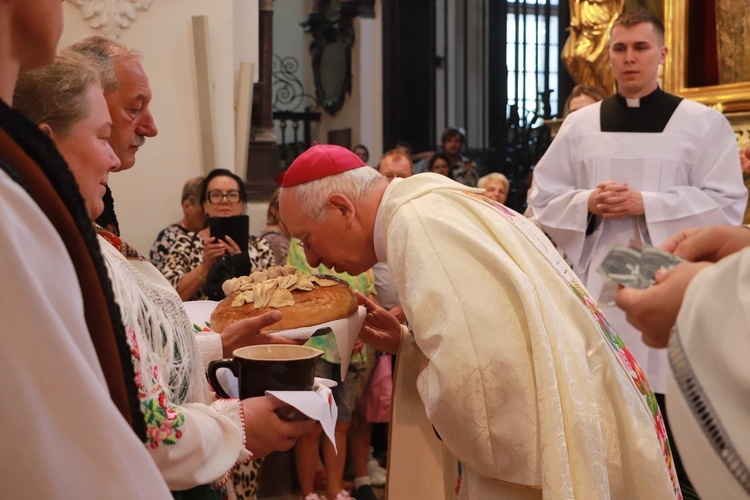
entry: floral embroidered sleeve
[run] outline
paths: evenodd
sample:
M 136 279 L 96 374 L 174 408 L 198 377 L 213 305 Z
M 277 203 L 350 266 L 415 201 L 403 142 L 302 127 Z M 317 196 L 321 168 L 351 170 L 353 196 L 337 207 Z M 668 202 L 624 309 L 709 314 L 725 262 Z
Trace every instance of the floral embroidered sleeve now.
M 171 490 L 181 490 L 204 484 L 220 487 L 226 483 L 233 468 L 250 460 L 253 455 L 245 448 L 244 413 L 240 400 L 219 400 L 209 406 L 197 403 L 175 404 L 171 402 L 157 366 L 152 360 L 147 350 L 140 348 L 135 331 L 128 325 L 127 331 L 139 394 L 139 398 L 147 429 L 147 447 Z
M 210 396 L 189 320 L 179 297 L 170 287 L 162 275 L 146 260 L 131 258 L 126 244 L 111 241 L 100 234 L 99 241 L 126 330 L 140 406 L 146 428 L 146 447 L 171 490 L 184 490 L 207 484 L 218 485 L 225 481 L 230 471 L 250 458 L 250 452 L 245 449 L 245 429 L 242 405 L 239 400 L 216 401 Z
M 126 325 L 126 332 L 135 374 L 135 380 L 138 391 L 138 395 L 147 429 L 147 447 L 155 449 L 163 445 L 175 444 L 182 435 L 182 427 L 184 423 L 184 416 L 178 405 L 172 405 L 168 402 L 167 391 L 162 383 L 158 367 L 147 350 L 140 345 L 134 328 L 130 325 Z

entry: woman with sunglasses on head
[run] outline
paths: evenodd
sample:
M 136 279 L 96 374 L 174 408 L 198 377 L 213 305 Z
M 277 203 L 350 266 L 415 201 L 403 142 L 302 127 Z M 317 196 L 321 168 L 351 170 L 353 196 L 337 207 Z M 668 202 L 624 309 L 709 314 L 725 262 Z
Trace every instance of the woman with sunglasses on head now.
M 273 252 L 269 244 L 261 237 L 249 236 L 247 257 L 240 249 L 241 242 L 235 242 L 229 235 L 223 239 L 211 236 L 209 226 L 196 233 L 178 235 L 165 260 L 162 272 L 167 279 L 176 289 L 183 300 L 222 299 L 221 283 L 234 275 L 245 275 L 255 271 L 264 269 L 274 264 Z M 207 175 L 203 185 L 200 200 L 207 218 L 229 217 L 244 214 L 246 199 L 245 185 L 240 177 L 226 169 L 215 169 Z

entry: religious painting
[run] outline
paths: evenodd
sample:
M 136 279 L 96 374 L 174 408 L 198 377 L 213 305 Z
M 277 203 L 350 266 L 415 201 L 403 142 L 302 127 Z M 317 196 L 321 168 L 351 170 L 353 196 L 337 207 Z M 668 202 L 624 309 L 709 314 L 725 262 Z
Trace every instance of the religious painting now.
M 664 86 L 666 91 L 709 105 L 720 104 L 724 112 L 750 112 L 750 17 L 746 14 L 750 9 L 750 0 L 665 0 L 665 13 L 666 43 L 669 50 L 664 73 Z

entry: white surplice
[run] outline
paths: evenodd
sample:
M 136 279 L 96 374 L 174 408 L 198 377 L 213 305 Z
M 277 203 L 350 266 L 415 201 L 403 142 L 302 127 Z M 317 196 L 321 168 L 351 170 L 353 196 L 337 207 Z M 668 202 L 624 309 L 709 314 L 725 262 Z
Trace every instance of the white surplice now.
M 677 331 L 670 340 L 670 369 L 667 385 L 666 401 L 672 430 L 679 444 L 680 456 L 692 483 L 703 498 L 740 499 L 750 497 L 750 483 L 747 472 L 750 467 L 750 441 L 746 433 L 750 425 L 750 364 L 747 359 L 750 352 L 750 248 L 746 248 L 699 272 L 687 288 L 677 320 Z M 744 484 L 731 474 L 732 470 L 737 471 Z
M 0 210 L 4 217 L 0 229 L 0 273 L 3 283 L 0 287 L 0 313 L 3 323 L 0 363 L 0 491 L 4 498 L 76 498 L 145 499 L 172 498 L 165 483 L 145 448 L 112 402 L 83 314 L 83 303 L 77 276 L 62 240 L 46 217 L 23 189 L 0 169 Z
M 617 243 L 625 244 L 633 240 L 658 246 L 671 235 L 687 228 L 714 225 L 737 225 L 742 221 L 748 192 L 743 183 L 737 142 L 728 121 L 720 113 L 684 98 L 679 104 L 661 133 L 601 132 L 600 103 L 587 106 L 568 116 L 546 153 L 534 170 L 534 187 L 529 198 L 536 219 L 573 263 L 573 269 L 594 298 L 599 300 L 606 277 L 596 271 L 609 250 Z M 600 220 L 594 233 L 586 236 L 589 218 L 588 199 L 597 184 L 606 181 L 627 183 L 630 189 L 642 192 L 645 216 Z M 666 374 L 666 351 L 652 349 L 642 343 L 640 332 L 627 323 L 623 312 L 612 304 L 599 303 L 610 323 L 626 342 L 644 370 L 654 390 L 663 394 Z
M 463 464 L 460 498 L 553 498 L 675 498 L 675 479 L 667 466 L 658 434 L 664 434 L 622 362 L 628 353 L 614 350 L 601 330 L 606 327 L 576 279 L 544 234 L 524 217 L 482 197 L 465 193 L 469 189 L 440 175 L 426 173 L 390 183 L 378 211 L 374 238 L 378 259 L 389 263 L 409 325 L 414 332 L 403 334 L 396 372 L 387 482 L 389 498 L 451 498 L 457 459 Z M 419 365 L 426 359 L 430 362 L 420 374 Z

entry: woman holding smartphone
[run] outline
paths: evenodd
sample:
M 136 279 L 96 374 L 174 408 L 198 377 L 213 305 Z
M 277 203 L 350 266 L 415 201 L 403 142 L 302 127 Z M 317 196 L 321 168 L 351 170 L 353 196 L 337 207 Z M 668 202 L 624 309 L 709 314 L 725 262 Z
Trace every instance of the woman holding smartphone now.
M 222 298 L 221 283 L 226 279 L 264 269 L 274 264 L 272 249 L 264 239 L 256 236 L 248 236 L 247 246 L 248 250 L 246 254 L 241 249 L 244 245 L 243 241 L 236 242 L 230 235 L 215 236 L 211 234 L 211 227 L 207 226 L 199 232 L 178 235 L 165 260 L 162 272 L 184 301 Z M 245 184 L 239 176 L 226 169 L 215 169 L 206 176 L 203 184 L 200 200 L 208 220 L 242 215 L 245 209 L 246 197 Z

